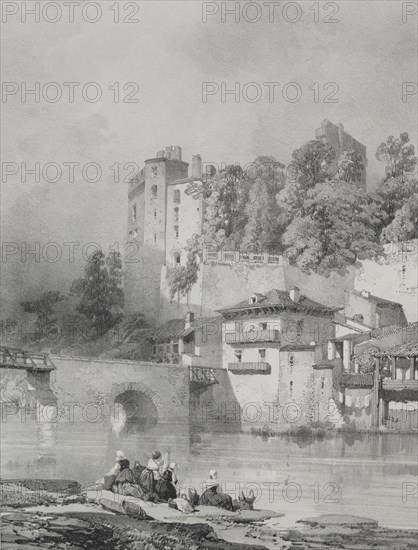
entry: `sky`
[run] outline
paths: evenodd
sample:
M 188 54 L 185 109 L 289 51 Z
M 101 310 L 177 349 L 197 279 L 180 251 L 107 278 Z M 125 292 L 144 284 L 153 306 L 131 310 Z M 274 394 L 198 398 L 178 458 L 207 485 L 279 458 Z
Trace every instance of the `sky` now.
M 408 15 L 413 3 L 397 1 L 360 1 L 277 3 L 272 22 L 268 4 L 242 1 L 235 16 L 224 12 L 234 8 L 235 2 L 166 1 L 124 2 L 74 2 L 74 23 L 65 8 L 59 18 L 51 2 L 43 1 L 39 21 L 22 10 L 33 8 L 34 2 L 2 2 L 3 6 L 2 67 L 3 94 L 2 113 L 2 242 L 11 243 L 2 258 L 4 315 L 13 314 L 19 301 L 52 286 L 66 287 L 83 267 L 82 247 L 94 241 L 106 248 L 125 241 L 127 212 L 127 185 L 123 181 L 134 167 L 168 145 L 181 145 L 186 162 L 198 152 L 206 163 L 247 163 L 260 155 L 271 155 L 285 163 L 290 161 L 292 151 L 313 137 L 323 118 L 344 125 L 345 130 L 368 148 L 368 188 L 376 188 L 385 168 L 373 156 L 378 145 L 389 136 L 407 132 L 415 146 L 417 142 L 416 60 L 417 15 Z M 62 257 L 54 262 L 49 257 L 45 244 L 58 242 Z M 23 243 L 40 247 L 40 257 L 21 256 Z M 41 170 L 39 181 L 29 173 L 24 181 L 22 167 L 33 168 L 37 162 Z M 41 91 L 39 101 L 21 90 L 34 88 L 37 81 Z M 72 262 L 65 242 L 79 242 Z M 239 84 L 239 97 L 228 94 L 222 98 L 221 90 L 235 88 Z M 94 103 L 83 98 L 82 88 L 91 100 L 100 89 L 102 96 Z M 220 91 L 202 99 L 202 87 Z M 98 164 L 103 174 L 97 182 L 86 181 L 93 178 Z M 402 83 L 409 83 L 410 95 L 402 98 Z M 274 82 L 275 97 L 269 96 L 266 82 Z M 69 101 L 69 84 L 74 82 L 74 102 Z M 69 178 L 68 163 L 75 163 L 73 179 Z M 56 164 L 63 173 L 54 183 Z M 115 166 L 120 166 L 120 181 L 115 181 Z M 63 97 L 54 103 L 54 91 L 59 90 Z M 85 173 L 80 169 L 90 163 L 97 163 Z M 50 164 L 45 179 L 41 169 Z M 300 100 L 291 102 L 297 92 Z M 115 21 L 118 6 L 119 22 Z

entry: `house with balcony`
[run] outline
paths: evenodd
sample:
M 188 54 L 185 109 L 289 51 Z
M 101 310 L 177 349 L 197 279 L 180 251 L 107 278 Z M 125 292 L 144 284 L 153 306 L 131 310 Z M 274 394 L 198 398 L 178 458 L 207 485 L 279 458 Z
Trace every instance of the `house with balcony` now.
M 222 318 L 216 317 L 195 319 L 194 313 L 188 311 L 185 318 L 172 319 L 153 330 L 148 338 L 153 350 L 148 360 L 153 362 L 198 367 L 219 367 L 221 363 L 222 348 L 221 343 L 221 330 Z
M 328 359 L 328 342 L 335 334 L 334 314 L 339 309 L 316 302 L 301 294 L 296 286 L 289 291 L 274 290 L 264 293 L 253 293 L 245 300 L 233 306 L 218 311 L 223 316 L 222 335 L 222 363 L 224 368 L 228 370 L 230 382 L 237 400 L 243 408 L 252 408 L 258 423 L 277 424 L 305 423 L 312 420 L 313 395 L 315 374 L 314 365 Z
M 378 389 L 378 408 L 375 427 L 402 430 L 418 430 L 418 340 L 406 342 L 388 349 L 373 353 L 376 359 L 375 382 Z

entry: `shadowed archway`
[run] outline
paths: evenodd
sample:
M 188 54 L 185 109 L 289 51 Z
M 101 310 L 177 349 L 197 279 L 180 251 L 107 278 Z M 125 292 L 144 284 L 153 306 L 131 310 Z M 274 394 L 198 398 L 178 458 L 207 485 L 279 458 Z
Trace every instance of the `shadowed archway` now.
M 145 393 L 141 391 L 129 389 L 117 395 L 114 402 L 115 406 L 113 423 L 117 431 L 122 434 L 128 434 L 145 432 L 155 427 L 158 422 L 158 410 L 153 400 Z

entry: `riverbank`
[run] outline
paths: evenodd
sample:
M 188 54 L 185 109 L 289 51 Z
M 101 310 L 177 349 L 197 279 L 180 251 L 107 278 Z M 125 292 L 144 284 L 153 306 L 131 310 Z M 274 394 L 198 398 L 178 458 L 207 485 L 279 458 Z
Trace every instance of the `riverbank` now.
M 282 528 L 280 517 L 265 521 L 251 521 L 223 516 L 193 524 L 175 523 L 141 520 L 106 511 L 96 502 L 86 500 L 85 496 L 74 491 L 77 484 L 61 480 L 24 481 L 20 483 L 7 483 L 3 480 L 1 486 L 1 521 L 2 549 L 7 550 L 63 549 L 70 550 L 247 550 L 253 549 L 264 550 L 336 550 L 342 548 L 348 550 L 415 550 L 418 546 L 417 532 L 412 531 L 380 528 L 374 520 L 333 515 L 301 519 L 293 530 Z

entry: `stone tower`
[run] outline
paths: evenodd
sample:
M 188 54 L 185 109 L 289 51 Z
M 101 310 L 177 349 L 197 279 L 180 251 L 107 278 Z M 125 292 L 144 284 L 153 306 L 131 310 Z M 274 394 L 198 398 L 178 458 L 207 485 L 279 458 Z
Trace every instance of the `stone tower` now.
M 165 263 L 166 253 L 167 219 L 167 201 L 168 187 L 171 182 L 188 177 L 188 163 L 182 161 L 182 151 L 180 146 L 168 146 L 165 151 L 159 151 L 156 156 L 145 161 L 145 165 L 139 173 L 135 175 L 129 183 L 128 198 L 128 240 L 125 256 L 125 308 L 127 313 L 140 311 L 152 320 L 158 316 L 158 310 L 160 306 L 160 282 L 161 270 Z
M 362 173 L 360 182 L 357 184 L 364 189 L 366 189 L 366 174 L 367 160 L 366 147 L 345 131 L 343 126 L 340 122 L 336 125 L 326 119 L 321 122 L 321 127 L 315 130 L 315 137 L 320 140 L 332 146 L 336 151 L 338 155 L 345 151 L 353 149 L 360 153 L 364 165 L 364 169 Z

